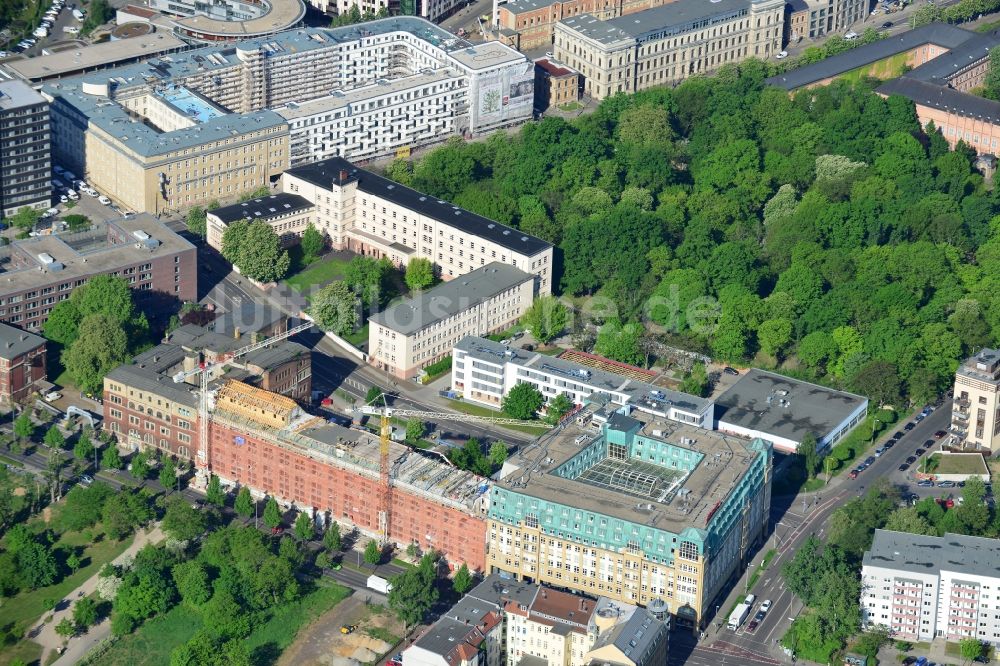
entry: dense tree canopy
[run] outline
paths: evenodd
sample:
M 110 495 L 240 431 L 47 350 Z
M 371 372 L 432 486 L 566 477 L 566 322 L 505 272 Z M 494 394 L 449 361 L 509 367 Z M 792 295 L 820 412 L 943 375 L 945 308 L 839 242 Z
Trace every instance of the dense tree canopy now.
M 607 98 L 594 113 L 571 121 L 551 117 L 527 126 L 513 137 L 503 134 L 475 143 L 450 142 L 409 167 L 395 162 L 389 175 L 559 244 L 556 283 L 566 295 L 604 297 L 594 321 L 600 328 L 597 352 L 632 364 L 648 361 L 645 337 L 669 333 L 670 342 L 735 362 L 757 362 L 865 392 L 881 403 L 893 403 L 901 393 L 920 400 L 944 388 L 961 357 L 978 346 L 995 343 L 1000 333 L 1000 200 L 972 167 L 974 153 L 963 145 L 952 152 L 934 126 L 922 128 L 908 99 L 874 95 L 872 81 L 843 82 L 794 94 L 763 86 L 769 68 L 758 61 L 724 68 L 717 77 L 689 79 L 675 89 L 658 89 Z

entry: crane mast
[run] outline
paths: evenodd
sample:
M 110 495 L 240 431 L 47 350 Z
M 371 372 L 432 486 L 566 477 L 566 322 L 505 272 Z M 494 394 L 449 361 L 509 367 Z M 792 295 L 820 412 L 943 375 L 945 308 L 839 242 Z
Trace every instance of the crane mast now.
M 173 382 L 180 383 L 195 375 L 199 375 L 198 406 L 198 450 L 199 468 L 205 471 L 211 472 L 211 463 L 209 453 L 209 443 L 208 384 L 213 370 L 225 367 L 239 358 L 257 350 L 286 339 L 309 329 L 313 326 L 313 322 L 306 322 L 263 340 L 221 355 L 213 362 L 200 362 L 194 369 L 179 372 L 173 375 Z

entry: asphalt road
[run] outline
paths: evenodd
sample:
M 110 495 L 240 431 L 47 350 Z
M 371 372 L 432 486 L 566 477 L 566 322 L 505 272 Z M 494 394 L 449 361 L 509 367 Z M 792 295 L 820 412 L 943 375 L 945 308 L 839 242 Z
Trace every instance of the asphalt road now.
M 728 649 L 733 646 L 761 661 L 736 661 L 731 663 L 779 663 L 772 660 L 783 657 L 777 650 L 776 644 L 802 609 L 802 604 L 786 587 L 779 570 L 810 535 L 825 537 L 829 518 L 837 508 L 852 498 L 860 495 L 875 479 L 884 478 L 922 496 L 939 496 L 944 489 L 917 488 L 907 474 L 897 470 L 899 465 L 938 430 L 947 430 L 950 421 L 951 403 L 947 400 L 942 407 L 937 409 L 903 436 L 895 446 L 880 457 L 855 480 L 849 479 L 846 472 L 842 472 L 826 490 L 790 497 L 773 497 L 771 512 L 773 530 L 768 540 L 752 558 L 750 570 L 761 561 L 765 553 L 774 547 L 778 552 L 753 591 L 757 599 L 748 619 L 738 632 L 731 632 L 725 626 L 730 608 L 745 595 L 748 573 L 744 573 L 725 600 L 719 603 L 719 609 L 703 643 Z M 745 631 L 750 620 L 766 598 L 772 600 L 772 608 L 753 633 Z M 715 654 L 705 655 L 703 650 L 694 650 L 689 661 L 679 663 L 700 664 L 723 664 Z M 895 431 L 902 431 L 905 422 L 883 434 L 872 449 L 880 447 Z

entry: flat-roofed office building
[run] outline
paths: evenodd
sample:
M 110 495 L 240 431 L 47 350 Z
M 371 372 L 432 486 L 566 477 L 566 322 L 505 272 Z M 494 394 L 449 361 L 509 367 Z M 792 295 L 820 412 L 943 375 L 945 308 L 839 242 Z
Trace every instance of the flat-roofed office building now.
M 51 177 L 49 107 L 48 101 L 23 82 L 16 81 L 0 81 L 0 217 L 6 217 L 14 214 L 22 208 L 47 209 L 51 202 Z

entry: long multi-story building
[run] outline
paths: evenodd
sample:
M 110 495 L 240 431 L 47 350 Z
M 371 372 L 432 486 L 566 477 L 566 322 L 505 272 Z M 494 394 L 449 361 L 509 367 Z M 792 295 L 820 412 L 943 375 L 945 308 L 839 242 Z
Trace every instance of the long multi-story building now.
M 847 31 L 850 26 L 866 18 L 871 3 L 867 0 L 797 0 L 792 3 L 788 18 L 789 24 L 789 37 L 792 41 L 802 38 L 812 39 L 835 33 Z
M 93 225 L 86 231 L 42 236 L 15 241 L 0 250 L 0 320 L 35 332 L 41 328 L 55 304 L 68 298 L 72 290 L 97 275 L 119 276 L 126 280 L 140 299 L 159 299 L 176 304 L 197 299 L 196 247 L 150 215 L 142 214 Z
M 225 483 L 249 486 L 253 491 L 275 496 L 280 502 L 297 506 L 325 519 L 351 524 L 370 537 L 380 536 L 379 473 L 380 445 L 378 437 L 363 430 L 344 428 L 303 412 L 292 400 L 230 380 L 213 393 L 208 451 L 198 466 L 217 474 Z M 403 547 L 414 543 L 424 551 L 439 551 L 453 564 L 481 570 L 485 567 L 485 508 L 489 495 L 489 481 L 397 443 L 391 443 L 389 455 L 392 489 L 388 539 Z
M 603 99 L 616 93 L 633 92 L 655 86 L 676 84 L 690 76 L 712 72 L 727 64 L 739 62 L 749 58 L 766 58 L 781 51 L 784 14 L 784 0 L 721 0 L 714 2 L 699 0 L 677 0 L 671 3 L 626 16 L 604 21 L 591 14 L 583 14 L 562 20 L 555 27 L 554 58 L 578 71 L 583 79 L 583 91 L 596 99 Z
M 488 527 L 488 571 L 506 572 L 520 579 L 567 588 L 631 604 L 665 606 L 680 626 L 703 627 L 714 603 L 766 534 L 770 502 L 772 457 L 771 445 L 763 439 L 745 440 L 653 418 L 625 406 L 596 427 L 589 406 L 569 424 L 538 439 L 506 463 L 491 492 Z
M 551 244 L 432 196 L 424 194 L 354 165 L 343 158 L 332 158 L 324 161 L 292 168 L 282 175 L 281 186 L 284 193 L 298 195 L 313 203 L 315 207 L 308 220 L 299 220 L 300 229 L 310 220 L 328 237 L 333 248 L 344 249 L 364 255 L 389 259 L 398 266 L 406 266 L 412 258 L 423 257 L 434 263 L 441 278 L 449 280 L 496 261 L 538 276 L 537 293 L 548 294 L 552 291 L 553 249 Z
M 47 341 L 42 337 L 5 324 L 0 324 L 0 402 L 9 405 L 13 402 L 22 402 L 35 390 L 36 384 L 46 378 L 46 349 Z
M 468 335 L 488 335 L 508 328 L 518 321 L 534 300 L 536 276 L 504 264 L 493 262 L 455 279 L 397 303 L 369 318 L 369 361 L 399 377 L 408 379 L 418 375 L 421 369 L 451 354 L 453 346 Z
M 554 29 L 558 21 L 582 14 L 590 14 L 601 20 L 607 20 L 665 4 L 672 0 L 511 0 L 501 4 L 494 0 L 492 32 L 497 39 L 521 50 L 526 50 L 549 46 L 553 43 Z
M 457 135 L 472 135 L 528 120 L 532 115 L 534 67 L 523 55 L 500 43 L 471 44 L 417 17 L 396 17 L 335 29 L 305 28 L 227 45 L 209 46 L 46 83 L 42 92 L 51 99 L 53 134 L 57 158 L 114 200 L 133 210 L 156 212 L 182 210 L 256 189 L 293 164 L 334 156 L 372 158 Z
M 963 363 L 956 372 L 953 396 L 951 435 L 953 442 L 964 448 L 990 453 L 1000 448 L 1000 350 L 985 348 Z
M 0 216 L 5 217 L 12 215 L 22 208 L 47 209 L 51 202 L 51 181 L 49 106 L 48 101 L 22 81 L 0 81 Z
M 1000 559 L 1000 540 L 946 533 L 943 537 L 917 535 L 876 529 L 871 548 L 863 556 L 861 605 L 863 624 L 884 626 L 890 630 L 894 638 L 907 641 L 929 641 L 938 637 L 952 642 L 972 638 L 997 646 L 1000 642 L 1000 575 L 996 567 Z
M 675 391 L 594 367 L 543 354 L 515 349 L 482 337 L 468 336 L 459 341 L 452 350 L 452 389 L 461 393 L 464 400 L 499 408 L 504 398 L 517 384 L 528 383 L 538 389 L 547 401 L 563 394 L 579 405 L 600 399 L 606 400 L 611 409 L 627 406 L 655 416 L 709 430 L 714 427 L 714 403 L 710 400 Z

